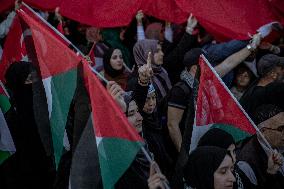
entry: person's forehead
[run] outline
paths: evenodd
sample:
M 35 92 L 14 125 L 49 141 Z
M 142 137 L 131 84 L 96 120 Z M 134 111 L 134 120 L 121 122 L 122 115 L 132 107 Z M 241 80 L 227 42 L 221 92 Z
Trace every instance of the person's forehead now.
M 147 98 L 152 98 L 156 97 L 155 92 L 153 92 L 149 94 L 148 93 Z
M 115 49 L 112 54 L 113 55 L 122 54 L 120 50 L 121 49 Z
M 284 124 L 284 112 L 281 112 L 279 113 L 265 121 L 259 124 L 260 129 L 261 128 L 266 127 L 273 128 L 277 129 L 279 126 L 283 126 Z
M 231 144 L 228 148 L 228 150 L 234 150 L 236 148 L 235 144 Z
M 248 76 L 249 75 L 248 71 L 245 71 L 239 74 L 240 75 L 245 76 L 243 75 Z
M 226 155 L 220 165 L 219 168 L 223 168 L 232 166 L 233 162 L 231 157 L 228 155 Z

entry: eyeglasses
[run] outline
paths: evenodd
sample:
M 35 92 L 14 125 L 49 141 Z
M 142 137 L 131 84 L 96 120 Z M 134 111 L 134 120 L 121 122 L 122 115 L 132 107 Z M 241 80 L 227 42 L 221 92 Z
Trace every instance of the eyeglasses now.
M 275 129 L 266 127 L 264 127 L 265 129 L 277 131 L 283 133 L 284 131 L 284 125 L 283 125 L 279 126 L 279 127 Z

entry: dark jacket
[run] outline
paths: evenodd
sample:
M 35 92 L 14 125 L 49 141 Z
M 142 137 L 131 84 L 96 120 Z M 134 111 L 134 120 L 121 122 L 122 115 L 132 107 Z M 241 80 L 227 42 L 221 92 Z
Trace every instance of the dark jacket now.
M 134 94 L 134 98 L 137 104 L 139 111 L 141 114 L 143 118 L 143 127 L 142 129 L 143 137 L 146 141 L 150 151 L 153 153 L 155 161 L 157 162 L 161 169 L 162 173 L 166 175 L 168 178 L 172 173 L 173 165 L 173 161 L 171 157 L 169 156 L 168 149 L 165 143 L 165 141 L 164 130 L 161 122 L 161 118 L 158 112 L 159 111 L 155 111 L 151 114 L 148 114 L 142 111 L 147 97 L 148 87 L 148 86 L 142 87 L 144 86 L 141 86 L 137 83 Z
M 246 162 L 249 164 L 253 171 L 257 180 L 257 187 L 255 188 L 270 189 L 283 189 L 284 187 L 284 177 L 279 171 L 276 175 L 271 175 L 266 172 L 267 168 L 268 157 L 258 141 L 256 136 L 253 136 L 241 145 L 240 149 L 237 150 L 237 160 Z M 243 181 L 247 180 L 248 179 L 244 178 Z M 240 175 L 244 177 L 244 174 Z M 247 184 L 245 183 L 244 183 L 245 186 Z
M 33 96 L 34 95 L 31 84 L 29 85 L 24 85 L 13 92 L 13 104 L 17 107 L 16 111 L 13 106 L 5 115 L 8 125 L 16 147 L 16 152 L 0 166 L 1 189 L 19 188 L 28 189 L 40 188 L 47 189 L 51 189 L 55 175 L 55 168 L 51 157 L 47 155 L 40 135 L 38 126 L 35 118 Z
M 194 100 L 193 90 L 186 82 L 182 81 L 180 81 L 173 87 L 169 96 L 168 105 L 174 107 L 179 108 L 184 110 L 183 116 L 179 126 L 182 134 L 182 143 L 180 153 L 176 152 L 175 158 L 176 160 L 175 168 L 173 176 L 171 179 L 171 188 L 174 189 L 178 189 L 182 187 L 184 185 L 183 180 L 183 169 L 186 164 L 188 160 L 188 156 L 189 156 L 188 152 L 190 148 L 192 129 L 193 129 L 192 125 L 193 125 L 195 111 L 194 113 L 194 103 L 193 98 Z M 181 102 L 180 99 L 184 99 Z M 176 151 L 174 148 L 172 154 L 175 150 Z M 178 99 L 180 100 L 175 100 Z
M 273 104 L 278 106 L 282 108 L 284 108 L 284 97 L 283 99 L 284 91 L 284 83 L 282 82 L 272 82 L 264 87 L 262 86 L 257 86 L 257 84 L 252 85 L 244 94 L 240 100 L 240 103 L 248 114 L 250 115 L 254 112 L 257 107 L 263 104 Z
M 197 44 L 197 38 L 195 35 L 191 35 L 187 33 L 185 33 L 175 48 L 173 48 L 169 53 L 165 52 L 163 68 L 164 67 L 167 71 L 172 84 L 174 85 L 176 83 L 180 80 L 179 76 L 183 69 L 184 69 L 183 60 L 185 53 L 187 52 Z

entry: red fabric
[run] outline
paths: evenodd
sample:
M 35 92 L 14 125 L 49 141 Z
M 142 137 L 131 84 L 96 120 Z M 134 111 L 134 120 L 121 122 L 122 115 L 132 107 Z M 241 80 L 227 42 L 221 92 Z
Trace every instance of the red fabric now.
M 61 0 L 24 0 L 25 3 L 31 6 L 41 10 L 48 11 L 54 11 L 56 7 L 59 7 L 60 5 Z
M 64 34 L 64 32 L 62 22 L 59 22 L 58 26 L 57 24 L 57 29 L 60 33 Z
M 23 11 L 36 22 L 41 23 L 44 28 L 53 34 L 54 34 L 54 37 L 61 41 L 63 43 L 67 45 L 68 47 L 69 43 L 67 42 L 61 37 L 57 34 L 56 35 L 54 30 L 53 30 L 44 23 L 43 22 L 39 17 L 39 15 L 36 15 L 26 7 L 25 6 L 21 6 L 21 9 L 20 7 L 19 11 Z
M 176 4 L 175 0 L 154 0 L 156 1 L 150 0 L 143 0 L 143 2 L 140 9 L 147 15 L 149 15 L 153 16 L 162 20 L 168 21 L 176 23 L 182 23 L 186 21 L 188 17 L 189 14 L 183 10 Z
M 123 26 L 128 25 L 135 16 L 138 10 L 143 10 L 145 14 L 151 15 L 163 20 L 179 23 L 186 21 L 188 14 L 178 7 L 175 0 L 159 0 L 155 1 L 147 0 L 131 0 L 133 1 L 125 0 L 116 1 L 114 0 L 106 0 L 102 2 L 101 0 L 66 0 L 61 3 L 60 7 L 60 11 L 63 15 L 67 17 L 78 21 L 85 24 L 92 25 L 98 27 L 110 27 Z
M 15 1 L 13 0 L 0 0 L 0 13 L 2 13 L 12 8 L 13 8 L 14 4 Z
M 225 84 L 220 82 L 220 78 L 218 79 L 207 64 L 203 58 L 200 58 L 199 64 L 201 68 L 201 72 L 199 88 L 198 93 L 197 103 L 196 118 L 196 126 L 202 126 L 216 123 L 233 125 L 238 128 L 242 130 L 251 134 L 255 134 L 256 131 L 250 122 L 245 115 L 238 106 L 236 102 L 232 97 L 229 92 L 225 88 Z
M 130 125 L 126 117 L 120 109 L 116 103 L 108 93 L 105 88 L 90 69 L 88 63 L 83 59 L 83 69 L 85 85 L 89 93 L 92 109 L 92 115 L 95 134 L 98 137 L 106 137 L 119 138 L 126 139 L 130 141 L 144 141 L 139 135 L 133 126 Z
M 136 14 L 139 9 L 142 0 L 119 0 L 121 1 L 112 0 L 63 0 L 60 6 L 60 13 L 64 16 L 78 21 L 82 23 L 98 27 L 114 27 L 119 26 L 128 25 L 133 18 L 134 18 Z
M 247 39 L 248 37 L 247 32 L 254 34 L 259 27 L 272 21 L 278 20 L 278 17 L 273 14 L 270 9 L 267 0 L 249 0 L 251 1 L 243 0 L 202 0 L 204 1 L 196 0 L 176 0 L 177 4 L 184 10 L 188 12 L 192 12 L 197 18 L 201 24 L 203 26 L 216 37 L 220 39 L 232 38 L 237 39 Z
M 78 66 L 81 58 L 79 57 L 62 42 L 57 35 L 50 30 L 45 24 L 34 18 L 33 19 L 34 15 L 28 15 L 33 13 L 23 11 L 19 11 L 18 14 L 25 22 L 30 28 L 32 35 L 33 40 L 36 53 L 37 62 L 39 63 L 42 79 L 67 71 Z
M 284 1 L 282 0 L 267 0 L 269 5 L 270 5 L 270 9 L 273 13 L 275 15 L 278 17 L 279 17 L 281 23 L 284 24 Z
M 29 5 L 35 8 L 46 11 L 54 11 L 56 7 L 58 7 L 60 4 L 60 0 L 26 0 L 24 2 Z M 0 0 L 0 13 L 2 13 L 13 8 L 15 4 L 15 0 Z
M 5 91 L 2 86 L 1 84 L 0 87 L 0 95 L 2 95 L 7 96 Z
M 15 16 L 14 20 L 12 24 L 4 45 L 2 59 L 0 65 L 0 80 L 5 81 L 4 77 L 7 70 L 11 63 L 15 61 L 20 61 L 25 55 L 26 57 L 26 48 L 25 44 L 23 40 L 29 35 L 27 28 L 22 28 L 20 22 L 19 16 Z M 22 33 L 25 32 L 25 34 Z M 22 42 L 21 40 L 22 37 Z
M 88 57 L 89 55 L 90 59 L 92 62 L 91 66 L 94 67 L 96 65 L 95 60 L 95 52 L 94 54 L 96 45 L 95 42 L 92 46 L 92 47 L 89 53 L 88 52 Z
M 118 1 L 114 0 L 55 0 L 25 0 L 26 3 L 36 8 L 43 10 L 54 10 L 56 6 L 60 6 L 60 13 L 66 17 L 88 25 L 99 27 L 115 27 L 128 25 L 135 16 L 138 10 L 142 9 L 147 14 L 151 15 L 160 19 L 178 23 L 185 22 L 187 18 L 188 13 L 192 12 L 196 16 L 203 27 L 219 40 L 236 39 L 248 39 L 248 32 L 254 34 L 259 27 L 272 21 L 279 21 L 284 25 L 284 0 L 278 0 L 219 0 L 158 0 L 154 1 L 148 0 L 122 0 Z M 7 9 L 9 7 L 13 7 L 14 0 L 0 0 L 1 4 L 0 12 Z
M 89 25 L 93 25 L 99 27 L 112 27 L 126 25 L 131 21 L 138 10 L 142 9 L 145 13 L 156 17 L 160 19 L 178 23 L 186 21 L 189 12 L 192 12 L 203 26 L 219 40 L 233 39 L 248 39 L 248 32 L 254 34 L 259 27 L 272 21 L 284 19 L 282 14 L 284 10 L 278 7 L 277 11 L 271 12 L 271 6 L 275 7 L 282 4 L 281 0 L 272 0 L 272 2 L 265 0 L 233 0 L 229 1 L 225 0 L 206 0 L 202 1 L 198 0 L 159 0 L 155 1 L 145 0 L 137 0 L 131 1 L 123 0 L 118 2 L 113 0 L 109 0 L 102 2 L 99 0 L 72 0 L 70 1 L 63 1 L 60 7 L 61 13 L 65 16 Z

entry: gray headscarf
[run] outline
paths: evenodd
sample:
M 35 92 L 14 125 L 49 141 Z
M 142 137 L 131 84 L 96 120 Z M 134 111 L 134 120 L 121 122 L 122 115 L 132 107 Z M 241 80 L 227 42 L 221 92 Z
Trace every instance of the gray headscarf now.
M 157 51 L 158 40 L 145 39 L 141 40 L 136 43 L 133 49 L 134 58 L 137 65 L 139 67 L 147 63 L 147 61 L 148 53 L 151 52 L 153 56 Z M 172 86 L 170 81 L 168 75 L 167 71 L 160 65 L 152 64 L 152 68 L 154 73 L 154 75 L 152 79 L 152 82 L 157 92 L 160 93 L 162 97 L 165 97 Z M 153 57 L 152 58 L 152 62 L 154 62 Z M 165 82 L 165 85 L 161 84 Z M 164 80 L 164 82 L 162 81 L 160 80 Z

